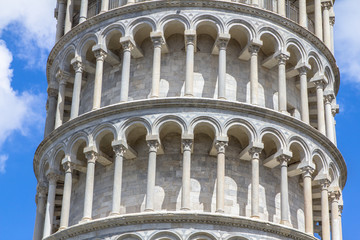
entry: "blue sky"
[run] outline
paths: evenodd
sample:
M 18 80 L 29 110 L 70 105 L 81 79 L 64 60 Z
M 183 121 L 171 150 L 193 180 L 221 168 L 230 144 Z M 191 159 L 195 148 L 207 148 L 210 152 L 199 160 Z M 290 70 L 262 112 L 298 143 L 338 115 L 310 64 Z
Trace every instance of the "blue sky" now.
M 15 240 L 32 239 L 36 208 L 35 202 L 36 186 L 36 180 L 33 171 L 33 155 L 37 146 L 42 140 L 45 117 L 46 87 L 47 89 L 45 70 L 47 55 L 51 49 L 55 33 L 55 21 L 53 17 L 53 10 L 56 4 L 56 0 L 38 0 L 34 1 L 22 0 L 0 0 L 0 137 L 0 239 L 11 239 Z M 344 240 L 353 240 L 360 239 L 358 232 L 360 225 L 358 218 L 360 211 L 359 197 L 360 175 L 356 172 L 360 170 L 360 163 L 357 150 L 357 138 L 360 133 L 360 92 L 360 33 L 359 29 L 360 15 L 357 10 L 358 0 L 337 0 L 335 6 L 336 18 L 335 33 L 336 57 L 341 70 L 341 87 L 337 99 L 340 106 L 340 114 L 336 116 L 337 126 L 338 146 L 346 161 L 348 168 L 348 178 L 344 193 L 344 201 L 343 222 Z

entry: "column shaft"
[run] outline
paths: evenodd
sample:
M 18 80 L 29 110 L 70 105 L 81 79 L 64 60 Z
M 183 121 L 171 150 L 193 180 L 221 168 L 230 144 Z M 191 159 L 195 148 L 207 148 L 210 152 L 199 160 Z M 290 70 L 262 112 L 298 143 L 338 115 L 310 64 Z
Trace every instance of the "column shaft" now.
M 300 85 L 301 103 L 301 113 L 302 121 L 308 124 L 310 123 L 309 116 L 308 89 L 307 79 L 307 75 L 306 70 L 301 70 L 300 75 Z
M 64 34 L 65 34 L 70 31 L 72 27 L 73 17 L 73 0 L 67 0 L 66 12 L 65 21 Z
M 93 110 L 99 109 L 101 106 L 102 83 L 103 73 L 103 68 L 104 60 L 106 57 L 106 52 L 100 49 L 95 51 L 94 52 L 96 59 L 96 63 L 95 82 L 94 87 L 93 106 Z
M 326 135 L 325 121 L 324 110 L 324 106 L 323 89 L 323 85 L 322 81 L 320 81 L 315 83 L 316 85 L 317 103 L 317 110 L 318 130 L 324 135 Z
M 252 45 L 249 50 L 251 54 L 250 65 L 250 91 L 251 97 L 250 95 L 251 103 L 251 104 L 256 105 L 258 105 L 258 52 L 260 48 L 259 46 L 253 45 Z
M 290 157 L 285 155 L 283 155 L 279 157 L 278 161 L 280 162 L 281 166 L 281 224 L 288 225 L 290 225 L 289 213 L 289 208 L 288 189 L 288 172 L 287 174 L 288 167 L 288 163 L 290 159 Z
M 329 2 L 325 2 L 324 4 L 323 2 L 323 26 L 324 42 L 326 46 L 330 49 L 331 49 L 331 40 L 330 23 L 329 10 L 330 4 Z
M 226 99 L 226 45 L 225 47 L 221 46 L 219 49 L 219 60 L 218 79 L 218 98 L 221 99 Z
M 48 106 L 46 122 L 45 127 L 44 137 L 48 136 L 54 129 L 55 123 L 56 110 L 57 106 L 57 101 L 56 99 L 58 92 L 57 90 L 48 88 L 48 99 L 49 103 Z
M 286 79 L 286 61 L 289 59 L 288 56 L 284 55 L 285 54 L 280 54 L 278 57 L 279 64 L 278 69 L 278 105 L 279 111 L 286 114 L 287 112 L 287 106 Z
M 322 184 L 321 197 L 321 208 L 322 226 L 322 240 L 330 240 L 330 230 L 329 215 L 329 211 L 328 192 L 328 183 L 324 183 Z
M 182 145 L 183 143 L 183 164 L 182 185 L 182 193 L 181 210 L 190 210 L 190 202 L 191 182 L 191 154 L 192 140 L 186 140 L 183 140 Z
M 251 2 L 253 6 L 258 7 L 259 5 L 259 0 L 252 0 Z
M 217 178 L 216 199 L 216 212 L 221 213 L 225 212 L 224 211 L 224 200 L 225 180 L 225 149 L 227 145 L 227 142 L 220 141 L 215 144 L 217 151 Z
M 307 28 L 307 5 L 306 0 L 299 0 L 299 23 L 302 27 Z
M 45 238 L 51 235 L 52 233 L 53 222 L 54 214 L 55 199 L 56 189 L 57 176 L 51 173 L 48 177 L 49 181 L 49 185 L 47 201 L 45 213 L 44 228 L 43 234 L 43 238 Z
M 59 83 L 59 90 L 57 104 L 56 116 L 55 123 L 55 129 L 62 125 L 63 123 L 64 106 L 65 102 L 65 98 L 66 82 L 63 78 Z
M 122 74 L 121 83 L 120 102 L 126 102 L 128 101 L 129 87 L 130 76 L 131 56 L 131 52 L 132 46 L 130 42 L 129 41 L 127 42 L 122 43 L 124 51 L 123 52 Z
M 75 71 L 75 78 L 74 83 L 72 100 L 71 109 L 70 119 L 74 119 L 74 118 L 78 117 L 79 113 L 80 101 L 81 87 L 82 81 L 82 77 L 83 67 L 81 62 L 77 61 L 72 63 Z
M 148 169 L 147 184 L 147 190 L 145 206 L 145 211 L 154 211 L 154 192 L 155 188 L 156 170 L 156 164 L 157 152 L 159 145 L 158 141 L 152 140 L 148 141 L 149 151 Z
M 152 82 L 152 89 L 151 98 L 155 98 L 159 97 L 160 74 L 161 68 L 161 46 L 163 42 L 162 37 L 155 37 L 157 38 L 152 38 L 152 40 L 154 44 L 153 65 Z
M 309 234 L 313 235 L 313 215 L 312 194 L 312 179 L 311 175 L 313 172 L 315 170 L 309 167 L 306 167 L 303 171 L 303 179 L 304 187 L 303 185 L 304 197 L 304 204 L 305 224 L 305 232 Z
M 333 97 L 331 95 L 327 95 L 325 98 L 325 111 L 326 129 L 326 134 L 330 141 L 335 142 L 334 137 L 334 128 L 333 119 L 331 102 Z
M 278 14 L 284 17 L 286 16 L 286 7 L 285 0 L 278 0 Z
M 33 236 L 33 240 L 41 240 L 43 235 L 43 231 L 45 214 L 46 196 L 46 191 L 45 187 L 40 187 L 42 188 L 38 190 L 37 204 L 36 215 L 34 232 Z
M 61 0 L 59 1 L 58 2 L 58 14 L 56 30 L 56 42 L 58 42 L 60 38 L 64 35 L 64 31 L 65 17 L 66 6 L 65 5 L 65 0 Z
M 102 0 L 101 3 L 101 9 L 100 13 L 107 12 L 109 9 L 109 0 Z
M 68 161 L 63 164 L 65 171 L 64 189 L 63 194 L 61 211 L 60 226 L 59 230 L 67 229 L 69 222 L 70 204 L 71 200 L 72 182 L 72 163 Z
M 86 21 L 87 17 L 88 9 L 88 0 L 81 0 L 80 15 L 79 23 L 81 23 L 85 21 Z
M 194 68 L 194 47 L 195 35 L 186 35 L 187 42 L 186 45 L 186 70 L 185 89 L 185 96 L 194 96 L 193 89 Z
M 92 219 L 92 213 L 93 197 L 94 181 L 95 169 L 95 165 L 97 158 L 97 153 L 96 153 L 92 151 L 86 153 L 87 163 L 87 170 L 86 177 L 84 203 L 84 212 L 83 216 L 82 221 L 88 221 Z
M 251 193 L 251 217 L 254 218 L 260 218 L 259 211 L 259 162 L 260 154 L 262 149 L 258 148 L 251 148 L 249 154 L 250 152 L 251 158 L 252 172 Z
M 322 19 L 321 6 L 321 0 L 314 0 L 314 5 L 315 9 L 314 9 L 315 27 L 315 34 L 321 41 L 323 38 Z
M 331 44 L 331 51 L 334 55 L 334 31 L 335 17 L 330 17 L 330 28 Z
M 340 240 L 340 233 L 339 231 L 340 229 L 338 217 L 339 216 L 338 209 L 339 205 L 338 204 L 338 200 L 336 199 L 332 199 L 331 208 L 331 227 L 332 233 L 331 231 L 332 236 L 332 240 Z
M 123 160 L 126 149 L 123 145 L 116 145 L 115 147 L 114 145 L 115 159 L 114 179 L 113 190 L 113 195 L 112 210 L 111 215 L 118 215 L 120 214 L 121 200 L 122 182 L 123 166 Z

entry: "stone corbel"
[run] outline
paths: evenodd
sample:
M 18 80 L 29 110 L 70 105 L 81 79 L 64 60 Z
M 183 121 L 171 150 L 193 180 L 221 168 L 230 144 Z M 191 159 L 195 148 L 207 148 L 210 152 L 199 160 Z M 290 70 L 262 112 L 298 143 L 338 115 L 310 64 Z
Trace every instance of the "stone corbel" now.
M 263 165 L 269 168 L 273 168 L 281 164 L 280 163 L 278 160 L 278 158 L 284 155 L 285 156 L 289 156 L 291 159 L 292 155 L 292 152 L 286 150 L 280 149 L 276 152 L 276 153 L 270 156 L 263 161 Z
M 131 48 L 131 56 L 134 58 L 140 58 L 144 57 L 144 55 L 142 51 L 136 44 L 136 43 L 133 38 L 129 36 L 125 36 L 120 38 L 120 43 L 121 43 L 123 47 L 125 43 L 126 44 L 133 46 Z
M 115 140 L 113 141 L 112 142 L 112 147 L 120 146 L 126 149 L 125 153 L 124 154 L 124 158 L 129 159 L 135 159 L 137 156 L 137 152 L 127 144 L 127 142 L 123 140 Z
M 226 48 L 229 41 L 231 37 L 231 35 L 227 33 L 219 33 L 215 42 L 212 49 L 212 55 L 218 55 L 221 47 L 225 47 Z
M 251 52 L 255 50 L 259 51 L 260 48 L 263 44 L 262 40 L 254 39 L 245 46 L 241 51 L 238 58 L 241 60 L 246 61 L 250 60 L 251 56 Z
M 169 51 L 166 41 L 166 39 L 164 37 L 162 32 L 151 32 L 150 35 L 151 40 L 152 38 L 153 43 L 159 42 L 157 43 L 161 44 L 161 51 L 164 55 L 164 53 L 168 53 Z
M 314 77 L 313 77 L 309 80 L 309 84 L 310 86 L 308 87 L 313 87 L 319 85 L 323 84 L 321 85 L 325 86 L 328 82 L 328 81 L 325 77 L 324 75 L 320 74 L 315 74 Z
M 272 69 L 273 68 L 279 64 L 279 61 L 286 61 L 289 57 L 290 56 L 289 52 L 281 50 L 277 52 L 263 60 L 262 64 L 261 65 L 266 68 L 268 69 Z
M 244 160 L 248 161 L 252 160 L 252 156 L 250 150 L 254 148 L 261 149 L 262 149 L 264 148 L 264 144 L 260 142 L 252 142 L 240 152 L 239 157 L 240 160 Z
M 87 166 L 85 162 L 83 161 L 78 160 L 75 155 L 70 155 L 72 156 L 65 156 L 61 163 L 63 166 L 66 163 L 70 162 L 72 165 L 73 169 L 83 173 L 86 173 L 86 166 Z M 74 178 L 74 175 L 73 176 Z
M 291 68 L 287 69 L 286 70 L 286 77 L 288 78 L 292 78 L 301 74 L 302 73 L 306 72 L 311 69 L 311 65 L 310 65 L 307 63 L 300 62 L 295 66 Z
M 103 165 L 103 166 L 107 166 L 112 164 L 112 160 L 110 156 L 103 152 L 99 149 L 98 149 L 94 146 L 89 146 L 84 149 L 84 153 L 94 152 L 97 156 L 97 157 L 96 161 Z

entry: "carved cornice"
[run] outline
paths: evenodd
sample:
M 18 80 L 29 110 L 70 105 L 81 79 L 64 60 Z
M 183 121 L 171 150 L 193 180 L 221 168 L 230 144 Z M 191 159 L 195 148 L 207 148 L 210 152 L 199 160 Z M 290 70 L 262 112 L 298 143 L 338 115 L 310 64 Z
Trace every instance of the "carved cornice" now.
M 318 144 L 326 148 L 331 157 L 336 163 L 341 173 L 341 187 L 344 188 L 347 177 L 347 168 L 344 160 L 340 152 L 334 144 L 325 136 L 321 134 L 312 127 L 298 119 L 280 113 L 274 110 L 238 102 L 234 102 L 223 100 L 209 99 L 203 98 L 199 99 L 179 98 L 160 98 L 158 99 L 146 99 L 141 101 L 127 102 L 101 108 L 95 111 L 91 111 L 65 123 L 50 133 L 40 144 L 35 152 L 34 161 L 34 171 L 36 176 L 39 177 L 38 167 L 39 161 L 44 153 L 52 144 L 57 142 L 57 139 L 65 134 L 69 131 L 72 131 L 82 125 L 89 124 L 89 122 L 108 118 L 114 115 L 126 114 L 132 111 L 138 112 L 142 110 L 151 109 L 176 109 L 180 107 L 185 108 L 200 108 L 226 111 L 249 117 L 254 118 L 262 118 L 296 129 L 314 140 Z
M 195 214 L 191 213 L 171 212 L 167 212 L 165 213 L 154 213 L 130 214 L 99 219 L 69 227 L 44 239 L 47 240 L 63 240 L 76 237 L 87 233 L 97 231 L 100 237 L 101 235 L 101 231 L 104 230 L 104 235 L 108 236 L 110 232 L 109 229 L 113 229 L 113 236 L 122 233 L 122 227 L 126 226 L 127 228 L 132 225 L 140 225 L 149 224 L 153 225 L 152 230 L 157 230 L 157 225 L 160 230 L 164 230 L 164 224 L 172 223 L 178 226 L 189 224 L 197 224 L 206 225 L 225 226 L 242 229 L 249 229 L 252 231 L 258 231 L 276 235 L 286 238 L 297 240 L 316 240 L 317 238 L 293 228 L 278 224 L 266 221 L 257 220 L 249 218 L 236 216 L 207 213 L 199 213 Z M 193 231 L 198 231 L 200 230 L 193 229 Z
M 178 7 L 179 8 L 183 7 L 186 8 L 197 7 L 208 8 L 231 11 L 248 15 L 252 15 L 282 26 L 302 38 L 306 39 L 315 46 L 318 50 L 322 52 L 329 61 L 335 76 L 335 92 L 338 93 L 340 82 L 340 73 L 334 56 L 330 49 L 313 33 L 294 22 L 273 12 L 246 4 L 236 3 L 223 1 L 193 0 L 174 0 L 172 1 L 162 0 L 150 1 L 131 4 L 126 5 L 95 16 L 80 24 L 75 27 L 60 39 L 54 46 L 49 55 L 47 63 L 47 75 L 48 83 L 50 80 L 50 72 L 51 66 L 56 56 L 59 52 L 70 41 L 79 34 L 88 29 L 95 29 L 97 24 L 112 18 L 117 19 L 124 19 L 137 12 L 148 11 L 157 11 L 162 9 Z

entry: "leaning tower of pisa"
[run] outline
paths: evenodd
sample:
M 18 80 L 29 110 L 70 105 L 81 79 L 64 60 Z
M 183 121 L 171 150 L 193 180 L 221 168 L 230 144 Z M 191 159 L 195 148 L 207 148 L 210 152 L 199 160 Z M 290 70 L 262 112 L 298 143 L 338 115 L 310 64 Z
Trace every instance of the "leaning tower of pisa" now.
M 38 181 L 36 199 L 37 206 L 34 240 L 86 240 L 283 240 L 290 239 L 313 240 L 341 240 L 342 190 L 346 182 L 347 172 L 344 160 L 336 145 L 335 116 L 338 111 L 336 97 L 340 82 L 339 72 L 333 53 L 334 0 L 154 0 L 150 1 L 118 0 L 58 0 L 55 12 L 57 23 L 56 43 L 50 54 L 47 64 L 48 96 L 45 135 L 35 154 L 34 171 Z

